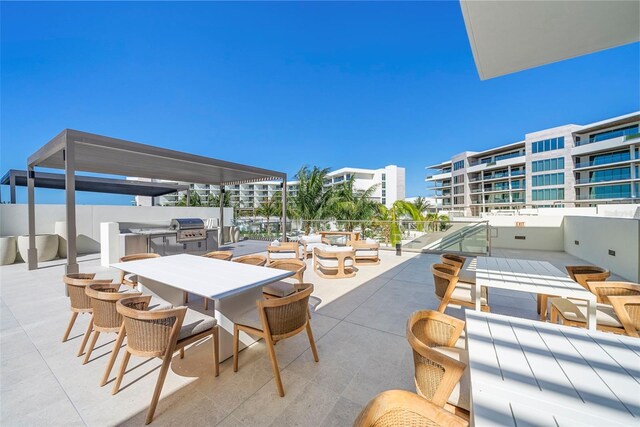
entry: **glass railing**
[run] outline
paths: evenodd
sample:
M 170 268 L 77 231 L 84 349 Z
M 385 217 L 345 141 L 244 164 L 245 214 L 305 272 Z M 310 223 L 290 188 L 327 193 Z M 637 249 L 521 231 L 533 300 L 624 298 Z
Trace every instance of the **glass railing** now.
M 591 184 L 605 183 L 614 181 L 618 181 L 631 180 L 630 175 L 628 176 L 611 177 L 607 178 L 583 178 L 576 180 L 576 184 L 584 184 L 593 183 Z
M 594 166 L 601 166 L 618 163 L 623 162 L 631 161 L 632 160 L 630 156 L 620 156 L 620 157 L 608 159 L 609 160 L 596 160 L 583 162 L 579 162 L 575 164 L 575 168 L 578 168 Z
M 599 194 L 577 195 L 576 198 L 578 200 L 588 200 L 609 199 L 627 199 L 631 198 L 631 194 L 628 192 L 618 192 L 616 193 Z

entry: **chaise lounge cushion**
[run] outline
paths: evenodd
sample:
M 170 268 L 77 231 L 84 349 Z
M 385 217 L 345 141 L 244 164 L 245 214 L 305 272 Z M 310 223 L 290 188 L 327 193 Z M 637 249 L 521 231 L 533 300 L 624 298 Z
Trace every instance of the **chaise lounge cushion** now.
M 356 249 L 356 257 L 373 257 L 378 256 L 378 250 L 366 249 Z
M 269 254 L 269 258 L 272 259 L 292 259 L 297 258 L 295 251 L 291 250 L 293 251 L 286 251 L 270 252 Z
M 178 338 L 180 340 L 202 333 L 214 327 L 217 323 L 216 319 L 188 308 Z
M 468 302 L 476 302 L 473 298 L 473 291 L 472 287 L 476 287 L 474 285 L 463 283 L 458 282 L 451 296 L 451 299 Z M 486 293 L 486 288 L 482 288 L 481 304 L 486 306 L 487 302 Z
M 308 245 L 314 243 L 322 243 L 322 236 L 320 235 L 309 235 L 305 236 L 301 236 L 300 241 L 307 244 Z

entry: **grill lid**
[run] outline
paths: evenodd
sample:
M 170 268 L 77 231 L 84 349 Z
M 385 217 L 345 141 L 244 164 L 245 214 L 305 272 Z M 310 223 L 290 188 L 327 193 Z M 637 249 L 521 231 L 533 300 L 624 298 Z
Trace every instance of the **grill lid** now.
M 200 218 L 173 218 L 170 224 L 170 228 L 175 230 L 198 229 L 204 228 L 204 221 Z

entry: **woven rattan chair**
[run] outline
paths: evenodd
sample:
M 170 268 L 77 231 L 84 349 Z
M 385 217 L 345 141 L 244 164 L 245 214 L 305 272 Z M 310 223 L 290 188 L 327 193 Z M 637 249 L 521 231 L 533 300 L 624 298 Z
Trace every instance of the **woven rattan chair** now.
M 300 259 L 300 250 L 298 242 L 280 242 L 277 246 L 270 244 L 267 247 L 267 265 L 269 265 L 273 262 L 283 260 L 296 259 Z
M 184 357 L 184 347 L 205 338 L 211 336 L 213 345 L 214 372 L 215 376 L 219 375 L 218 347 L 219 335 L 219 329 L 215 319 L 201 314 L 183 307 L 154 311 L 148 311 L 151 295 L 121 299 L 116 304 L 117 311 L 123 316 L 124 330 L 127 336 L 127 344 L 118 375 L 114 384 L 112 394 L 118 393 L 124 375 L 131 355 L 146 357 L 160 357 L 163 361 L 150 405 L 147 413 L 146 424 L 151 423 L 160 395 L 174 352 L 180 350 L 180 356 Z
M 253 265 L 258 266 L 265 266 L 267 262 L 267 258 L 265 256 L 252 254 L 253 255 L 247 255 L 239 257 L 232 259 L 233 262 L 236 262 L 240 263 Z
M 589 287 L 588 282 L 593 281 L 604 281 L 610 277 L 610 271 L 600 267 L 588 265 L 582 266 L 565 266 L 566 269 L 571 279 L 578 283 L 586 289 L 592 291 Z M 549 298 L 556 297 L 552 295 L 537 294 L 537 311 L 540 316 L 541 320 L 546 320 L 548 303 Z
M 109 285 L 99 284 L 89 284 L 85 289 L 85 293 L 91 300 L 93 315 L 93 335 L 82 364 L 86 364 L 89 360 L 98 338 L 101 333 L 107 333 L 118 332 L 122 325 L 122 316 L 116 311 L 116 302 L 121 299 L 129 297 L 141 296 L 142 294 L 138 292 L 122 293 L 119 292 L 120 284 L 113 284 Z
M 461 331 L 460 325 L 454 322 L 448 323 L 441 322 L 442 318 L 427 315 L 423 314 L 411 316 L 407 325 L 407 339 L 413 350 L 414 364 L 414 377 L 417 394 L 437 405 L 468 419 L 470 408 L 470 378 L 466 370 L 468 358 L 466 350 L 462 350 L 451 346 L 441 346 L 433 345 L 437 342 L 454 343 Z M 423 336 L 425 340 L 418 337 Z
M 233 256 L 233 251 L 213 251 L 205 254 L 202 256 L 209 258 L 221 260 L 226 261 L 230 261 Z M 208 310 L 209 300 L 208 298 L 204 298 L 204 311 Z M 188 301 L 188 293 L 184 291 L 184 300 L 186 304 Z
M 297 259 L 283 259 L 272 261 L 268 266 L 272 268 L 291 271 L 295 274 L 290 278 L 296 280 L 300 284 L 304 283 L 304 273 L 306 269 L 306 264 L 304 261 Z M 287 281 L 279 281 L 263 286 L 262 290 L 264 298 L 279 298 L 288 296 L 294 293 L 298 290 L 296 284 L 285 282 Z
M 119 259 L 119 262 L 122 263 L 132 261 L 147 259 L 156 258 L 160 257 L 160 255 L 156 253 L 138 253 L 124 256 Z M 122 271 L 120 273 L 120 283 L 123 284 L 134 287 L 138 284 L 136 275 L 131 275 L 127 276 L 128 272 Z
M 232 259 L 233 255 L 233 251 L 212 251 L 203 255 L 204 257 L 222 260 L 228 261 Z
M 439 312 L 444 313 L 447 306 L 451 304 L 464 306 L 474 308 L 475 304 L 473 297 L 473 290 L 474 284 L 459 282 L 459 268 L 445 264 L 432 264 L 431 271 L 434 277 L 434 287 L 436 296 L 441 302 L 438 308 Z M 486 287 L 481 287 L 481 310 L 489 312 L 490 308 L 488 304 L 488 292 Z
M 621 319 L 618 311 L 611 305 L 611 300 L 619 298 L 631 298 L 640 296 L 640 284 L 625 282 L 589 282 L 589 285 L 602 303 L 597 303 L 596 318 L 596 329 L 603 331 L 621 334 L 628 334 L 627 329 Z M 550 319 L 552 323 L 560 323 L 569 326 L 586 327 L 587 321 L 587 302 L 580 300 L 560 298 L 550 298 L 551 308 Z M 625 313 L 621 315 L 625 318 Z
M 89 283 L 104 284 L 111 284 L 112 280 L 94 280 L 95 273 L 71 273 L 63 276 L 63 280 L 70 298 L 71 317 L 62 339 L 62 342 L 66 342 L 77 318 L 78 314 L 85 313 L 92 314 L 92 307 L 90 298 L 85 294 L 85 288 Z M 85 347 L 93 329 L 93 315 L 90 320 L 79 349 L 77 356 L 81 356 L 84 352 Z
M 610 296 L 609 300 L 619 320 L 623 326 L 626 334 L 633 337 L 640 338 L 640 296 Z
M 469 425 L 468 421 L 451 413 L 413 393 L 402 390 L 389 390 L 379 394 L 364 407 L 353 424 L 354 427 L 465 427 Z
M 233 368 L 236 373 L 238 368 L 239 335 L 241 331 L 264 339 L 267 347 L 279 395 L 283 398 L 285 394 L 281 378 L 275 351 L 274 343 L 293 336 L 306 330 L 315 362 L 319 361 L 308 314 L 308 306 L 309 298 L 313 290 L 313 284 L 303 284 L 300 291 L 287 297 L 262 300 L 257 302 L 257 312 L 253 310 L 243 316 L 234 324 L 233 357 Z
M 465 326 L 465 322 L 456 318 L 434 310 L 421 310 L 413 313 L 409 318 L 407 324 L 407 334 L 411 333 L 421 342 L 429 347 L 452 347 L 465 348 L 464 338 L 460 338 Z

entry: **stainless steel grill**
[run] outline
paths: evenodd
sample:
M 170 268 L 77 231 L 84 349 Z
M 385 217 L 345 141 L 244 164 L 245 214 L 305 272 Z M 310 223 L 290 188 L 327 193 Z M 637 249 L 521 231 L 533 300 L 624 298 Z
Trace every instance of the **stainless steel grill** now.
M 170 225 L 170 229 L 177 231 L 176 238 L 176 242 L 183 242 L 205 240 L 207 236 L 203 220 L 199 218 L 176 218 L 171 220 Z

